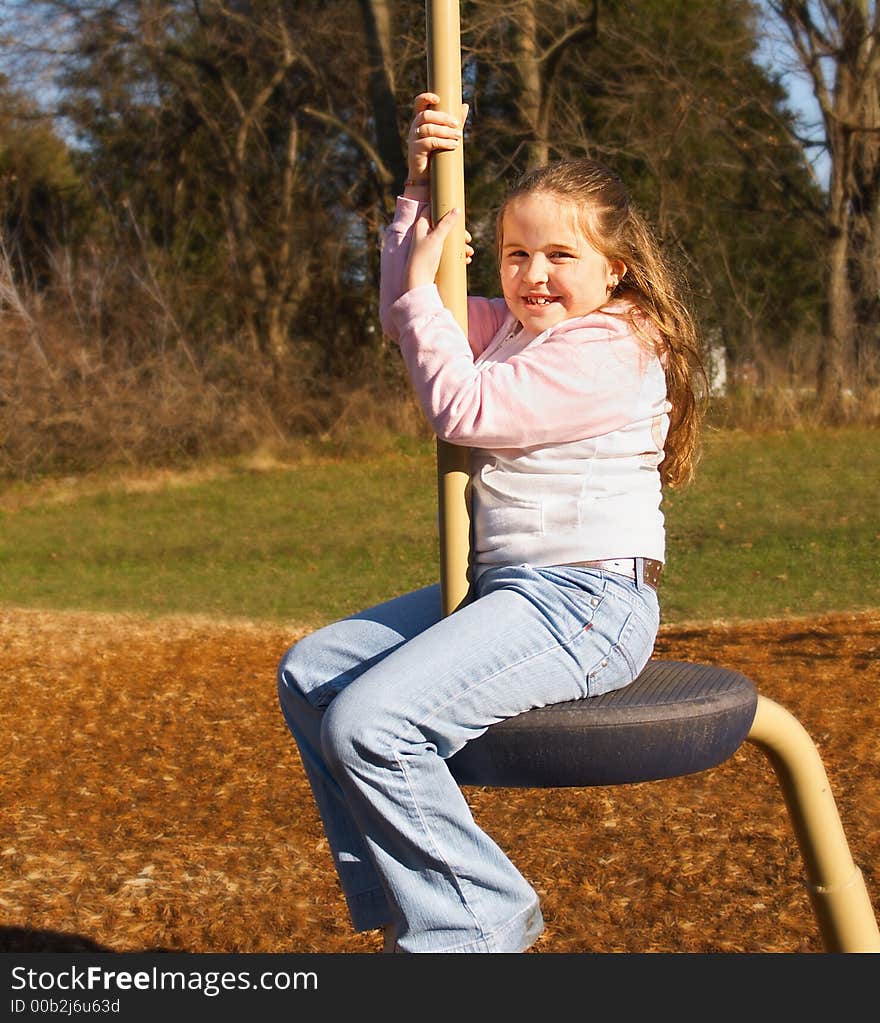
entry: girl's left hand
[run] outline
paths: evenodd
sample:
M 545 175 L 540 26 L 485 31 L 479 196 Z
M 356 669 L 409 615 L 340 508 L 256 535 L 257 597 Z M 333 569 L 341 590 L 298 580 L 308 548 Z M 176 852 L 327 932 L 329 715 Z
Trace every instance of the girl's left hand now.
M 427 184 L 430 176 L 430 158 L 437 151 L 450 151 L 462 144 L 463 128 L 470 106 L 462 103 L 459 120 L 438 108 L 440 98 L 437 94 L 426 92 L 418 95 L 414 101 L 414 112 L 407 138 L 408 164 L 408 179 L 413 182 Z
M 433 283 L 439 267 L 445 241 L 456 224 L 461 214 L 457 209 L 449 210 L 434 227 L 431 226 L 427 207 L 418 216 L 413 228 L 413 233 L 404 289 L 408 291 L 420 286 Z M 465 231 L 465 263 L 470 264 L 474 253 L 469 232 Z

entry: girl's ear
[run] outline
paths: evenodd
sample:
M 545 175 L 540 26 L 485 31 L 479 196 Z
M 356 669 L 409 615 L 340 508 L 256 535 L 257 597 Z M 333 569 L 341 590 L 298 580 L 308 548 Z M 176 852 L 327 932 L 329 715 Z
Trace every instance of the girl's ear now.
M 611 260 L 609 263 L 609 277 L 615 288 L 626 275 L 627 269 L 625 263 L 621 260 Z

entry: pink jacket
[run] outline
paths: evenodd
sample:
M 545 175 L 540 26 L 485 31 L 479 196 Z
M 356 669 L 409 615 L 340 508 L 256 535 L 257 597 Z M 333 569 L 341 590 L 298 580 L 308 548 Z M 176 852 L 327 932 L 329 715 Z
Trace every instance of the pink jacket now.
M 664 538 L 659 471 L 668 421 L 665 378 L 660 361 L 633 332 L 625 318 L 602 311 L 565 321 L 524 344 L 516 335 L 517 325 L 502 299 L 468 298 L 468 337 L 445 308 L 434 284 L 403 293 L 403 277 L 408 257 L 410 231 L 421 206 L 417 202 L 400 197 L 394 219 L 386 233 L 381 266 L 380 315 L 384 331 L 398 343 L 419 401 L 438 438 L 473 448 L 473 489 L 475 548 L 478 567 L 504 563 L 554 564 L 600 558 L 643 556 L 663 560 Z

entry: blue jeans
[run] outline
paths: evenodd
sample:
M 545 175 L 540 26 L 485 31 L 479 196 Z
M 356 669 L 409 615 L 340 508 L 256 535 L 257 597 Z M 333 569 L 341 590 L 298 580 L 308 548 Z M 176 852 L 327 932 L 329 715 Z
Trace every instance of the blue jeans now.
M 595 695 L 627 685 L 639 674 L 651 655 L 659 623 L 657 594 L 641 581 L 591 568 L 515 566 L 492 568 L 477 579 L 472 600 L 448 617 L 441 616 L 439 586 L 414 591 L 313 632 L 291 647 L 279 664 L 278 687 L 282 712 L 299 749 L 329 843 L 353 924 L 358 932 L 391 924 L 396 928 L 396 952 L 520 952 L 529 946 L 544 929 L 537 894 L 494 841 L 476 825 L 462 792 L 443 761 L 493 723 L 536 707 Z

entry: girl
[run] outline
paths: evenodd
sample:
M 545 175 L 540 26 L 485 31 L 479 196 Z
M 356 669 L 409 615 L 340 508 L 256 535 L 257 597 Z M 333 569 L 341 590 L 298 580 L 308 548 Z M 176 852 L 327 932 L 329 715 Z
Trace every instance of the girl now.
M 651 656 L 659 622 L 657 581 L 665 553 L 660 484 L 684 483 L 692 473 L 697 425 L 694 371 L 699 368 L 695 329 L 656 244 L 616 176 L 592 160 L 561 161 L 526 176 L 513 188 L 497 216 L 497 244 L 503 299 L 468 299 L 468 338 L 443 305 L 434 282 L 444 241 L 458 213 L 453 211 L 431 228 L 428 211 L 430 156 L 461 144 L 463 122 L 438 109 L 439 96 L 418 95 L 408 138 L 409 178 L 382 248 L 380 310 L 384 330 L 397 341 L 423 409 L 438 437 L 472 448 L 473 571 L 472 600 L 443 618 L 438 584 L 391 600 L 308 635 L 288 651 L 278 669 L 279 698 L 316 799 L 355 930 L 384 928 L 387 949 L 402 952 L 521 952 L 530 946 L 544 929 L 537 894 L 504 853 L 478 825 L 444 761 L 494 722 L 549 703 L 589 697 L 629 684 Z

